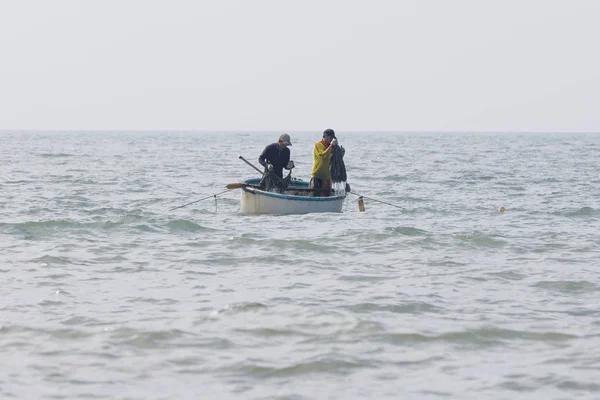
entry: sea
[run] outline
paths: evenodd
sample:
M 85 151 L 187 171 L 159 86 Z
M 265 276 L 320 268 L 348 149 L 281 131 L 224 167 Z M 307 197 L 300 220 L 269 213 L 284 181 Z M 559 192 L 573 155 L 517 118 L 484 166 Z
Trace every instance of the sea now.
M 350 188 L 341 213 L 293 215 L 245 215 L 240 212 L 240 189 L 226 190 L 226 186 L 258 175 L 240 156 L 256 166 L 259 153 L 283 132 L 120 132 L 3 131 L 0 138 L 0 399 L 600 399 L 600 133 L 513 133 L 346 132 L 335 129 L 340 144 L 346 149 L 345 162 Z M 310 180 L 313 144 L 321 139 L 321 131 L 290 131 L 294 178 Z M 358 199 L 362 194 L 366 211 L 359 211 Z

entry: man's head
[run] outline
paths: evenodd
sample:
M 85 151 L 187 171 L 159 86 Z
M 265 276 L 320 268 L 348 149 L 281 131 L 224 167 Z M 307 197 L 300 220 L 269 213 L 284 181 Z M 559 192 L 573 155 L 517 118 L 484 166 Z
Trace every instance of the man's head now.
M 328 137 L 335 138 L 335 134 L 334 130 L 330 129 L 326 129 L 323 133 L 323 137 Z
M 336 138 L 335 133 L 332 129 L 326 129 L 323 133 L 323 139 L 326 144 L 329 145 L 334 138 Z
M 281 134 L 278 140 L 278 142 L 279 146 L 284 148 L 292 145 L 291 143 L 290 136 L 287 134 Z

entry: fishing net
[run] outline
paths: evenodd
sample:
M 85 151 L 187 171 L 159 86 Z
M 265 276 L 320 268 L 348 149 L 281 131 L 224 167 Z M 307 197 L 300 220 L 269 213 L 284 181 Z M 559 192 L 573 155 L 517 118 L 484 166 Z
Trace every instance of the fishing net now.
M 273 170 L 269 168 L 265 172 L 258 186 L 262 190 L 268 191 L 272 191 L 282 193 L 287 189 L 291 181 L 291 170 L 285 178 L 279 177 Z
M 332 150 L 331 163 L 330 168 L 330 172 L 331 178 L 333 183 L 341 182 L 345 182 L 347 179 L 346 168 L 343 159 L 343 151 L 340 146 L 336 145 Z
M 347 192 L 346 188 L 346 184 L 343 182 L 333 182 L 332 185 L 332 193 L 338 196 L 341 195 L 345 195 L 346 191 Z

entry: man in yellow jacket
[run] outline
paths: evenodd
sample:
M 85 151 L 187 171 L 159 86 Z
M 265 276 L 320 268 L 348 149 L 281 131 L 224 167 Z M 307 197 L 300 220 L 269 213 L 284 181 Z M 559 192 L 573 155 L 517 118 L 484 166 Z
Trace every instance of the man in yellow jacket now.
M 337 144 L 337 140 L 335 133 L 332 129 L 326 129 L 323 133 L 323 139 L 315 144 L 313 150 L 313 159 L 314 159 L 311 176 L 310 187 L 316 189 L 322 189 L 314 194 L 316 196 L 329 196 L 331 191 L 331 176 L 330 171 L 332 150 Z M 345 153 L 342 147 L 342 155 Z

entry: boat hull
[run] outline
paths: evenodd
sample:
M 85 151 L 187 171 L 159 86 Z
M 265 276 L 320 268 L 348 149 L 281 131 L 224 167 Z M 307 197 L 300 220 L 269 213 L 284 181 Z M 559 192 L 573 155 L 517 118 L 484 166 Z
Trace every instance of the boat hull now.
M 271 192 L 267 192 L 251 187 L 243 187 L 241 197 L 241 211 L 245 214 L 296 214 L 319 213 L 330 212 L 341 213 L 345 195 L 323 197 L 314 197 L 283 194 Z M 307 186 L 304 182 L 299 185 Z

